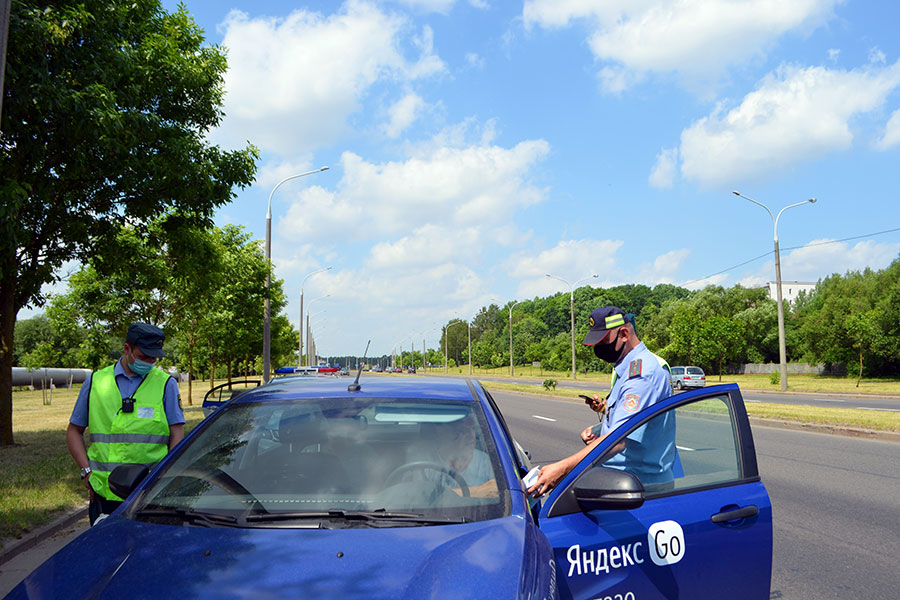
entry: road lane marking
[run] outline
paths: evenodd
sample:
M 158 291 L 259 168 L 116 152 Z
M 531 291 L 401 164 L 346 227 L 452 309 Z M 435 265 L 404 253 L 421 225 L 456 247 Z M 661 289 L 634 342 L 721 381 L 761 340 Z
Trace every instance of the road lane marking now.
M 860 410 L 872 410 L 876 411 L 895 412 L 900 412 L 900 409 L 875 408 L 873 407 L 854 407 Z
M 676 448 L 683 451 L 692 452 L 697 450 L 695 449 L 676 445 Z
M 556 419 L 545 417 L 537 415 L 532 415 L 533 417 L 534 418 L 552 422 L 556 422 Z

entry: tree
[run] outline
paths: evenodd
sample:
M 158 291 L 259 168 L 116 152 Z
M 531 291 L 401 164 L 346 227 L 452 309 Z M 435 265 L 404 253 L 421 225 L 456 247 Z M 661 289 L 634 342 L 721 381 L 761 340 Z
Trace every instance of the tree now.
M 0 267 L 0 445 L 13 444 L 11 370 L 15 315 L 24 305 L 42 305 L 41 285 L 53 281 L 57 270 L 65 261 L 78 260 L 85 264 L 95 256 L 117 256 L 116 236 L 123 222 L 143 233 L 145 224 L 159 214 L 174 211 L 182 216 L 173 226 L 209 223 L 214 210 L 234 197 L 233 187 L 249 185 L 255 169 L 256 149 L 225 151 L 208 143 L 205 135 L 220 122 L 226 60 L 222 48 L 203 45 L 204 37 L 183 6 L 171 14 L 164 11 L 157 0 L 61 0 L 50 5 L 30 0 L 12 3 L 0 146 Z

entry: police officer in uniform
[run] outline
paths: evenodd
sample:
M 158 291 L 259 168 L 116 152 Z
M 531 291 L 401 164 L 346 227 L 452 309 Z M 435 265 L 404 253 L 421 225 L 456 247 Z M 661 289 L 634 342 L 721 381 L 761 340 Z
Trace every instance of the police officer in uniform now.
M 582 344 L 594 347 L 595 356 L 615 365 L 611 392 L 607 398 L 590 403 L 593 409 L 605 413 L 599 428 L 588 428 L 581 434 L 586 446 L 579 452 L 541 469 L 538 480 L 527 490 L 537 496 L 549 491 L 599 443 L 622 423 L 641 410 L 667 398 L 672 394 L 669 372 L 655 355 L 637 338 L 632 317 L 617 307 L 608 306 L 594 310 L 590 318 L 590 329 Z M 604 461 L 605 466 L 630 470 L 646 485 L 671 483 L 680 467 L 676 467 L 675 431 L 674 412 L 670 411 L 633 432 L 624 442 L 616 447 L 614 456 Z
M 109 514 L 124 501 L 109 489 L 108 476 L 116 466 L 124 464 L 145 464 L 152 468 L 184 437 L 185 418 L 181 408 L 177 381 L 167 373 L 154 367 L 156 360 L 163 355 L 164 332 L 156 326 L 145 323 L 133 323 L 128 330 L 121 359 L 114 364 L 92 374 L 81 387 L 67 430 L 67 446 L 79 468 L 84 484 L 90 492 L 89 518 L 92 526 L 101 514 Z M 86 450 L 83 435 L 86 428 L 90 429 L 91 446 Z

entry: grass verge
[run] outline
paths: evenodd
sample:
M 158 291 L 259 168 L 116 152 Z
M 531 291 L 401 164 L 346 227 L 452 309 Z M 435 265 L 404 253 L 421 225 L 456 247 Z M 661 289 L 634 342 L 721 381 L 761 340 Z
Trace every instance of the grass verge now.
M 50 521 L 57 513 L 79 506 L 86 506 L 88 501 L 87 492 L 80 480 L 76 466 L 66 447 L 65 432 L 80 386 L 69 389 L 54 389 L 50 405 L 44 405 L 45 394 L 41 391 L 16 391 L 13 395 L 13 426 L 16 446 L 0 447 L 0 545 Z M 195 407 L 185 406 L 186 430 L 193 428 L 203 417 L 197 397 L 198 383 L 194 382 Z M 187 387 L 185 383 L 180 387 L 185 398 Z M 199 384 L 202 391 L 208 390 L 208 384 Z

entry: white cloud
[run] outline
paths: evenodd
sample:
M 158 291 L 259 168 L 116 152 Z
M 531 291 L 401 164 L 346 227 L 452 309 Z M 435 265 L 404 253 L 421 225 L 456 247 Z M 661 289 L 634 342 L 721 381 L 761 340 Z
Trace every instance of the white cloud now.
M 873 64 L 886 64 L 886 56 L 881 50 L 877 48 L 870 49 L 869 58 L 869 62 Z
M 892 115 L 886 124 L 883 136 L 876 142 L 876 148 L 880 150 L 887 150 L 900 144 L 900 110 L 896 110 Z
M 886 68 L 869 68 L 851 71 L 831 70 L 821 67 L 800 68 L 793 66 L 783 66 L 763 80 L 758 89 L 746 96 L 740 105 L 727 112 L 720 106 L 710 116 L 702 118 L 681 133 L 681 176 L 704 185 L 734 184 L 782 170 L 794 164 L 808 162 L 829 152 L 851 147 L 854 137 L 850 122 L 854 117 L 881 107 L 890 92 L 900 85 L 900 62 Z
M 684 261 L 692 252 L 688 249 L 680 249 L 667 252 L 659 256 L 651 263 L 640 268 L 633 280 L 651 286 L 661 283 L 675 284 L 676 280 L 676 275 Z
M 389 120 L 383 127 L 385 134 L 390 138 L 396 138 L 404 132 L 418 117 L 425 106 L 424 100 L 418 95 L 414 93 L 409 93 L 394 104 L 389 110 Z
M 352 230 L 354 240 L 379 239 L 407 233 L 428 224 L 458 228 L 499 226 L 508 223 L 515 211 L 539 202 L 545 197 L 545 191 L 529 184 L 528 175 L 549 151 L 549 145 L 544 140 L 529 140 L 508 149 L 490 144 L 475 144 L 462 147 L 442 146 L 425 148 L 406 161 L 374 164 L 351 152 L 344 152 L 341 161 L 343 176 L 334 192 L 315 186 L 304 189 L 278 226 L 283 235 L 316 242 L 331 243 L 341 240 Z
M 617 273 L 615 253 L 624 245 L 623 241 L 582 239 L 561 241 L 554 247 L 535 255 L 522 253 L 507 260 L 507 268 L 511 277 L 522 280 L 519 285 L 516 298 L 526 298 L 549 295 L 562 291 L 570 291 L 561 281 L 546 277 L 548 273 L 574 284 L 580 279 L 597 274 L 602 278 L 586 280 L 578 285 L 603 285 L 611 274 Z
M 657 156 L 657 161 L 649 177 L 649 183 L 651 187 L 658 189 L 670 188 L 673 183 L 677 170 L 678 148 L 662 149 Z
M 648 72 L 677 72 L 690 81 L 715 79 L 728 67 L 765 54 L 779 37 L 790 31 L 809 31 L 824 23 L 831 17 L 833 7 L 839 0 L 701 0 L 527 0 L 522 11 L 525 27 L 539 26 L 549 28 L 568 26 L 573 20 L 587 20 L 592 29 L 588 44 L 596 60 L 615 65 L 601 73 L 601 79 L 610 91 L 620 91 Z
M 231 11 L 221 26 L 229 61 L 229 69 L 225 77 L 224 122 L 214 136 L 217 142 L 227 145 L 243 145 L 248 140 L 265 150 L 287 153 L 303 152 L 332 142 L 344 131 L 348 117 L 360 109 L 363 96 L 372 85 L 381 80 L 411 80 L 443 72 L 444 64 L 433 52 L 431 31 L 426 27 L 419 35 L 407 38 L 408 22 L 402 17 L 385 13 L 374 5 L 357 0 L 348 0 L 337 13 L 327 16 L 305 10 L 297 10 L 282 18 L 261 17 L 253 19 L 241 11 Z M 414 46 L 420 55 L 411 61 L 404 56 L 402 45 Z
M 465 60 L 467 64 L 471 67 L 479 69 L 484 68 L 485 64 L 485 60 L 478 54 L 474 52 L 468 52 L 465 56 Z
M 838 49 L 828 49 L 827 54 L 829 61 L 833 62 L 833 63 L 837 62 L 838 59 L 840 54 L 840 50 Z
M 485 238 L 478 227 L 471 227 L 452 230 L 435 224 L 427 224 L 416 229 L 411 235 L 405 236 L 394 242 L 381 242 L 372 247 L 369 258 L 366 262 L 366 267 L 374 269 L 404 269 L 410 267 L 429 268 L 452 262 L 473 263 L 478 259 L 485 244 Z
M 397 4 L 405 6 L 416 11 L 425 12 L 435 12 L 443 14 L 448 14 L 455 4 L 457 0 L 394 0 Z

